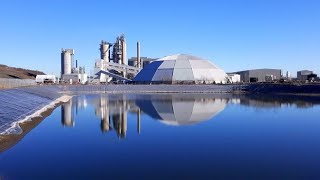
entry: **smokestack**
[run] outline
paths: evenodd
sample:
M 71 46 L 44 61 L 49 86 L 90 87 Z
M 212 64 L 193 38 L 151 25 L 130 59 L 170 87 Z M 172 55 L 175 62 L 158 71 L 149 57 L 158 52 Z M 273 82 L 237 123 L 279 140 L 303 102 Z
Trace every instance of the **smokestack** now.
M 126 47 L 126 43 L 124 35 L 122 37 L 122 64 L 127 64 L 127 56 Z
M 122 53 L 120 54 L 122 54 L 121 59 L 120 61 L 122 62 L 120 63 L 126 65 L 127 63 L 127 58 L 126 45 L 125 36 L 123 35 L 121 35 L 120 40 L 121 45 L 122 49 Z M 125 77 L 126 77 L 126 72 L 122 72 L 122 76 Z
M 141 64 L 140 51 L 140 42 L 137 42 L 137 67 L 140 68 L 141 68 Z

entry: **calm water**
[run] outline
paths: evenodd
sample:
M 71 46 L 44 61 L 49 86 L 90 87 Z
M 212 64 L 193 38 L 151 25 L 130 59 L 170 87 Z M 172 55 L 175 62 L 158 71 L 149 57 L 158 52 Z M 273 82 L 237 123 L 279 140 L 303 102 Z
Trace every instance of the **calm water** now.
M 308 98 L 296 97 L 273 97 L 218 95 L 198 95 L 182 94 L 166 95 L 162 94 L 152 95 L 104 95 L 83 95 L 74 97 L 71 101 L 54 110 L 52 114 L 44 120 L 13 147 L 0 154 L 0 176 L 4 179 L 211 179 L 215 178 L 222 179 L 320 179 L 320 105 L 320 101 L 315 97 Z

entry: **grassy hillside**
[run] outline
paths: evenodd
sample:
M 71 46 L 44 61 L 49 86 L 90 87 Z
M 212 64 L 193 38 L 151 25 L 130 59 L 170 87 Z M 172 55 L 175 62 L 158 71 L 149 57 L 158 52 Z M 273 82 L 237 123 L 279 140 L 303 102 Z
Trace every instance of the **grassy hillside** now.
M 35 79 L 36 75 L 41 75 L 46 74 L 40 71 L 31 70 L 19 68 L 10 67 L 5 65 L 1 65 L 0 63 L 0 78 L 6 78 L 23 79 Z

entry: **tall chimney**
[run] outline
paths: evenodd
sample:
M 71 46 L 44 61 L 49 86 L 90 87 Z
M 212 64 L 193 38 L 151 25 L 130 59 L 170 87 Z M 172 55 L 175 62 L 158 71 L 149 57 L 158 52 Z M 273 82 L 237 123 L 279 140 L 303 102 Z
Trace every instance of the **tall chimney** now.
M 127 63 L 127 59 L 126 44 L 125 37 L 123 34 L 120 39 L 121 41 L 120 40 L 122 48 L 122 53 L 121 60 L 123 65 L 126 65 Z M 126 72 L 122 72 L 122 76 L 125 77 L 126 77 Z
M 140 42 L 137 42 L 137 67 L 140 68 L 141 68 L 141 64 L 140 51 Z
M 127 64 L 127 56 L 126 47 L 126 43 L 124 35 L 122 37 L 122 64 Z

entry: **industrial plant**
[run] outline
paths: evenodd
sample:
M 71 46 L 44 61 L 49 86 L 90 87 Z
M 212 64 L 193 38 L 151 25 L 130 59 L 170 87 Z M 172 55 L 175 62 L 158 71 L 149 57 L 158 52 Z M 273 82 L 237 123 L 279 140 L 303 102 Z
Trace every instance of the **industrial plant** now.
M 78 67 L 78 62 L 79 61 L 75 60 L 75 67 L 74 64 L 74 49 L 62 49 L 61 52 L 61 81 L 64 82 L 71 83 L 69 84 L 76 83 L 85 84 L 87 81 L 88 77 L 86 73 L 85 72 L 85 67 Z
M 254 83 L 275 82 L 288 81 L 311 82 L 320 80 L 315 73 L 307 70 L 299 71 L 296 79 L 291 78 L 289 71 L 283 76 L 281 69 L 257 69 L 249 70 L 227 73 L 222 69 L 217 66 L 210 61 L 196 56 L 185 54 L 179 54 L 167 56 L 160 58 L 141 57 L 140 52 L 140 42 L 136 43 L 136 57 L 127 59 L 127 46 L 125 34 L 117 37 L 113 43 L 102 40 L 99 45 L 100 55 L 100 59 L 95 59 L 93 74 L 89 77 L 86 73 L 84 67 L 78 67 L 78 61 L 74 59 L 75 52 L 74 49 L 62 49 L 61 54 L 61 82 L 71 84 L 84 84 L 88 83 L 93 84 L 120 83 L 127 84 L 127 83 L 134 84 L 210 84 L 245 83 Z M 56 82 L 53 76 L 44 76 L 38 77 L 38 82 L 45 82 L 49 81 Z
M 88 79 L 88 76 L 85 72 L 85 67 L 78 67 L 77 60 L 74 61 L 74 49 L 62 49 L 61 56 L 61 81 L 65 83 L 76 84 L 74 83 L 84 84 L 88 82 L 96 84 L 115 82 L 130 83 L 138 83 L 136 84 L 149 83 L 180 84 L 180 83 L 195 84 L 206 84 L 221 83 L 223 84 L 232 82 L 225 72 L 209 61 L 195 56 L 183 54 L 168 56 L 159 59 L 140 56 L 140 44 L 138 41 L 136 46 L 137 52 L 137 56 L 133 58 L 127 59 L 127 48 L 125 36 L 123 35 L 117 37 L 115 42 L 112 43 L 102 40 L 100 44 L 100 59 L 95 60 L 94 69 L 94 75 Z
M 128 82 L 141 70 L 140 53 L 140 46 L 138 41 L 137 46 L 137 63 L 133 66 L 128 65 L 127 59 L 126 40 L 124 35 L 120 35 L 122 36 L 117 37 L 115 43 L 110 43 L 102 40 L 100 46 L 100 58 L 95 61 L 94 71 L 94 75 L 92 83 L 108 83 L 112 81 L 117 81 Z

